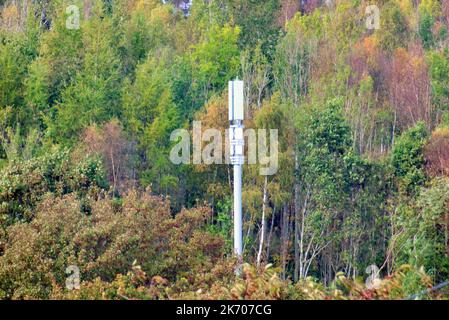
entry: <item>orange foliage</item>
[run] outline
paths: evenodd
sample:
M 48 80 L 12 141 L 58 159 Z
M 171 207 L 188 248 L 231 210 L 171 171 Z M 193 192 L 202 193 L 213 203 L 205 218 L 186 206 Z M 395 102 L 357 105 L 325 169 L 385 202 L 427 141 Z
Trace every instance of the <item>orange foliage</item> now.
M 229 127 L 228 112 L 227 99 L 227 92 L 222 97 L 214 98 L 205 105 L 205 110 L 198 115 L 197 119 L 202 122 L 203 129 L 208 129 L 212 128 L 217 129 L 224 130 Z
M 369 75 L 377 73 L 382 56 L 378 46 L 377 39 L 372 36 L 364 38 L 362 41 L 356 43 L 354 49 L 352 56 L 350 57 L 350 61 L 351 67 L 354 72 L 352 81 L 358 82 L 362 79 Z
M 414 45 L 408 50 L 399 47 L 394 53 L 389 69 L 387 71 L 387 82 L 389 90 L 390 103 L 395 109 L 398 123 L 401 129 L 405 129 L 417 124 L 419 121 L 423 121 L 430 126 L 432 125 L 433 109 L 431 101 L 431 85 L 427 65 L 424 58 L 423 48 L 419 45 Z

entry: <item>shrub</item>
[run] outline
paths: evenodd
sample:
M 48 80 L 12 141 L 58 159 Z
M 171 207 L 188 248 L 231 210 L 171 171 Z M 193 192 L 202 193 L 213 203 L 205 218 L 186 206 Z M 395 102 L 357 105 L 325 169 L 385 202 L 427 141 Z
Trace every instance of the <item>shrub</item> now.
M 206 207 L 183 211 L 173 218 L 170 209 L 170 203 L 163 199 L 146 194 L 132 192 L 123 198 L 121 206 L 109 198 L 95 200 L 90 198 L 91 213 L 87 215 L 80 212 L 81 201 L 73 194 L 58 198 L 50 195 L 37 207 L 35 217 L 30 223 L 17 223 L 7 230 L 8 238 L 4 248 L 4 254 L 0 258 L 0 298 L 12 299 L 31 298 L 44 299 L 50 297 L 53 288 L 61 288 L 65 286 L 66 276 L 65 271 L 68 266 L 78 266 L 83 281 L 99 284 L 97 278 L 105 282 L 112 282 L 121 274 L 126 274 L 132 267 L 134 262 L 142 266 L 142 270 L 151 277 L 159 275 L 173 282 L 180 278 L 190 279 L 204 270 L 210 270 L 222 257 L 223 240 L 204 231 L 204 224 L 211 212 Z
M 425 149 L 426 166 L 426 170 L 428 174 L 432 177 L 441 176 L 449 176 L 449 128 L 443 127 L 445 128 L 438 129 L 434 131 L 430 140 Z
M 427 130 L 424 123 L 420 122 L 414 127 L 403 133 L 401 137 L 396 142 L 392 154 L 392 164 L 397 178 L 400 191 L 401 191 L 407 194 L 415 194 L 421 186 L 425 183 L 426 179 L 424 168 L 425 164 L 424 149 L 428 136 Z
M 186 300 L 215 300 L 220 299 L 233 300 L 385 300 L 409 298 L 431 286 L 430 277 L 422 270 L 407 265 L 403 266 L 394 274 L 378 282 L 376 288 L 367 288 L 365 283 L 347 278 L 342 274 L 338 274 L 331 287 L 325 287 L 311 278 L 305 279 L 293 285 L 289 280 L 282 280 L 278 275 L 277 270 L 270 265 L 257 268 L 248 264 L 244 264 L 240 278 L 235 276 L 235 261 L 229 260 L 223 260 L 210 270 L 201 275 L 197 275 L 196 285 L 188 285 L 186 279 L 181 279 L 175 282 L 171 282 L 159 276 L 151 278 L 136 264 L 131 271 L 125 275 L 118 275 L 113 282 L 105 282 L 98 278 L 92 281 L 83 283 L 80 290 L 68 292 L 59 287 L 55 288 L 52 294 L 53 299 L 80 299 L 147 300 L 159 299 Z M 416 296 L 420 299 L 431 298 L 437 299 L 445 297 L 435 293 L 428 295 Z
M 58 150 L 51 153 L 24 162 L 12 163 L 0 171 L 0 223 L 9 225 L 17 221 L 30 221 L 33 216 L 33 211 L 35 207 L 43 198 L 46 193 L 52 193 L 57 196 L 61 196 L 75 191 L 80 196 L 84 196 L 90 193 L 98 191 L 96 188 L 101 187 L 105 188 L 104 178 L 104 171 L 101 163 L 98 159 L 89 157 L 75 161 L 71 159 L 71 153 L 67 150 Z

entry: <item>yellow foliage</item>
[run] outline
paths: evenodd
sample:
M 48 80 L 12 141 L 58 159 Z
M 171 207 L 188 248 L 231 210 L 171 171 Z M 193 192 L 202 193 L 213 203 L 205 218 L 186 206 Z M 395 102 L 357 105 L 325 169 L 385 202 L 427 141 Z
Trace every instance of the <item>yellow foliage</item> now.
M 440 0 L 422 0 L 422 1 L 419 6 L 419 10 L 425 10 L 429 13 L 435 18 L 437 18 L 441 16 L 441 5 Z
M 150 15 L 150 23 L 161 23 L 166 26 L 170 26 L 169 25 L 172 20 L 173 14 L 172 16 L 172 11 L 171 7 L 164 5 L 159 5 L 152 9 Z
M 449 128 L 447 127 L 443 127 L 436 129 L 432 134 L 432 138 L 445 138 L 449 140 Z
M 416 11 L 413 5 L 412 0 L 397 0 L 398 5 L 404 17 L 406 18 L 409 25 L 412 29 L 416 30 L 418 26 L 418 17 L 416 13 Z

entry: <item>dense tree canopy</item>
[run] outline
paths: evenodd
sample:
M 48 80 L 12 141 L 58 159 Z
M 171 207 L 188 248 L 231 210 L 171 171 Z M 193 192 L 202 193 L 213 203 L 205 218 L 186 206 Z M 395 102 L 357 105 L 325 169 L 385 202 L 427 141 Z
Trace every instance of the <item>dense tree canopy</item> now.
M 350 0 L 323 1 L 257 0 L 178 1 L 142 0 L 107 1 L 103 0 L 56 1 L 0 0 L 0 299 L 49 298 L 125 299 L 228 298 L 318 299 L 331 298 L 379 299 L 402 298 L 449 278 L 449 0 L 387 0 L 371 1 L 380 11 L 379 29 L 366 27 L 368 1 Z M 196 142 L 194 124 L 201 123 L 203 132 L 217 128 L 222 149 L 227 150 L 228 81 L 237 78 L 245 80 L 246 129 L 255 129 L 246 136 L 250 153 L 263 162 L 245 164 L 243 185 L 244 259 L 243 277 L 235 277 L 232 250 L 232 167 L 224 163 L 197 164 L 189 153 L 190 164 L 175 165 L 169 157 L 177 142 L 171 138 L 176 129 L 188 135 L 191 149 L 208 146 L 212 138 L 203 134 Z M 66 267 L 77 266 L 82 274 L 81 290 L 66 290 Z M 375 288 L 363 284 L 375 264 L 384 280 Z M 277 147 L 277 170 L 265 177 L 266 162 Z M 428 298 L 443 298 L 439 291 Z M 251 139 L 260 147 L 251 150 Z M 229 154 L 215 155 L 225 161 Z

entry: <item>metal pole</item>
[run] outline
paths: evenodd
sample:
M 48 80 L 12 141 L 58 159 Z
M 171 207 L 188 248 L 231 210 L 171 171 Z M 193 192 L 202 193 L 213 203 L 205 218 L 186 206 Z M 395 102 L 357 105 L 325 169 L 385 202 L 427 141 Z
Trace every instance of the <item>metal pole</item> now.
M 243 227 L 242 204 L 242 165 L 234 165 L 234 249 L 235 253 L 240 260 L 243 253 Z
M 237 257 L 240 263 L 243 261 L 243 224 L 242 201 L 242 175 L 244 160 L 244 144 L 245 144 L 243 131 L 244 109 L 244 85 L 243 81 L 237 80 L 229 82 L 229 119 L 231 123 L 230 132 L 230 148 L 231 162 L 234 167 L 234 253 Z M 240 274 L 241 265 L 237 269 L 237 274 Z

